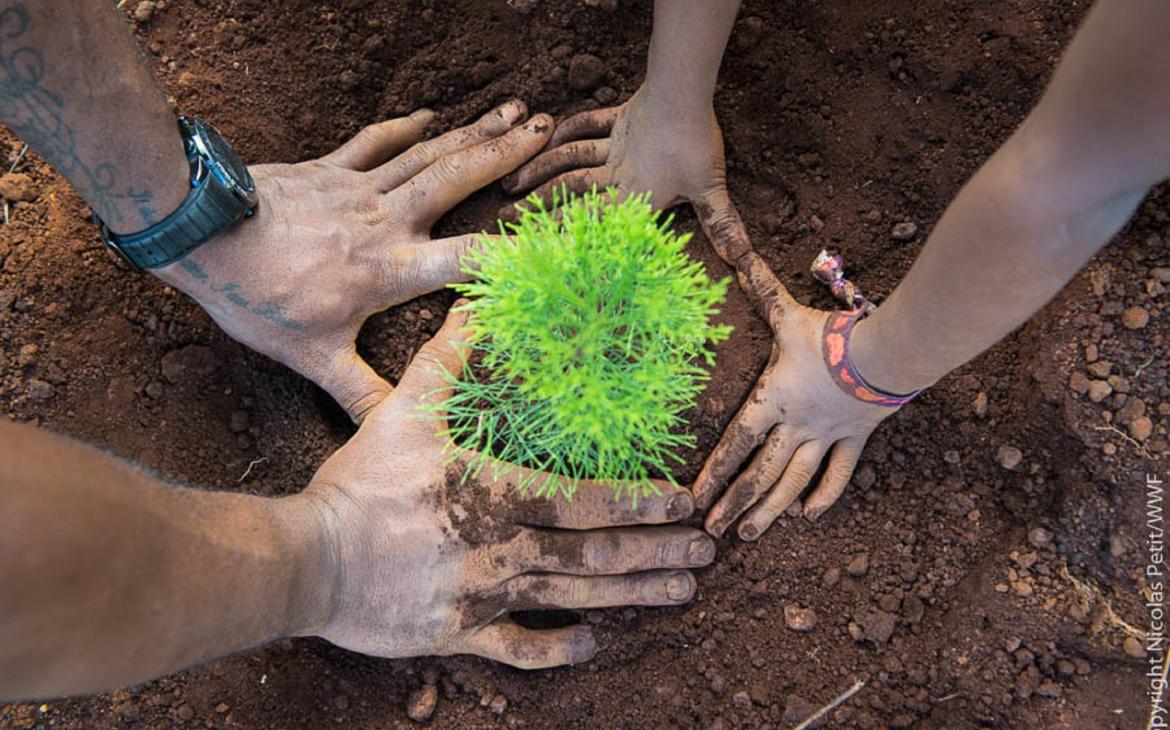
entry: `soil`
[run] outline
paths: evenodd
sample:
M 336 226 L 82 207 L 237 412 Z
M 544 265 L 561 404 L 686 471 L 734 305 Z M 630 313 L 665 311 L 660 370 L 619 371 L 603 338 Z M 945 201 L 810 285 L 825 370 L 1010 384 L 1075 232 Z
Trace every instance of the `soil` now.
M 816 525 L 786 517 L 756 545 L 724 538 L 715 565 L 699 572 L 699 596 L 686 608 L 595 611 L 553 618 L 594 624 L 603 649 L 595 660 L 576 668 L 526 673 L 467 657 L 389 661 L 349 654 L 318 640 L 287 640 L 129 689 L 63 701 L 0 707 L 0 727 L 406 728 L 435 701 L 432 727 L 789 727 L 863 678 L 866 686 L 829 716 L 827 727 L 968 727 L 1135 728 L 1145 723 L 1146 660 L 1126 653 L 1126 623 L 1144 628 L 1145 473 L 1166 474 L 1170 412 L 1166 349 L 1167 189 L 1156 189 L 1126 229 L 1046 308 L 1018 332 L 925 394 L 875 433 L 849 491 Z M 832 302 L 805 271 L 827 244 L 843 251 L 851 277 L 870 295 L 888 294 L 907 270 L 948 201 L 1034 104 L 1088 3 L 1066 0 L 747 1 L 722 71 L 716 106 L 726 137 L 732 190 L 758 249 L 800 300 L 827 308 Z M 629 97 L 642 76 L 650 23 L 649 2 L 347 0 L 337 3 L 161 0 L 152 11 L 127 2 L 144 49 L 180 108 L 215 122 L 251 161 L 295 161 L 324 153 L 368 122 L 431 105 L 444 126 L 465 123 L 512 95 L 557 116 Z M 307 381 L 228 340 L 192 302 L 153 279 L 121 270 L 102 247 L 78 197 L 40 160 L 28 155 L 17 168 L 31 179 L 35 199 L 13 205 L 0 239 L 0 406 L 10 417 L 92 442 L 181 482 L 278 495 L 296 491 L 353 431 L 342 412 Z M 735 291 L 722 318 L 736 326 L 691 422 L 700 444 L 678 477 L 689 481 L 766 361 L 771 336 Z M 359 343 L 377 369 L 394 379 L 440 323 L 454 296 L 438 292 L 372 318 Z M 505 197 L 496 185 L 464 204 L 441 224 L 441 233 L 487 228 Z M 718 276 L 727 273 L 698 234 L 690 249 Z M 17 139 L 1 135 L 0 157 L 18 149 Z M 693 213 L 683 209 L 678 225 L 696 231 Z

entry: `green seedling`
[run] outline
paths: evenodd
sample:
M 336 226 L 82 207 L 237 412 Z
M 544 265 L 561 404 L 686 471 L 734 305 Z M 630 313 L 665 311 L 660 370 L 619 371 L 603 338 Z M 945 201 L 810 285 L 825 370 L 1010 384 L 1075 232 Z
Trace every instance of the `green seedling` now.
M 554 201 L 550 209 L 533 196 L 515 224 L 502 224 L 500 240 L 482 239 L 480 248 L 465 258 L 464 270 L 476 280 L 453 287 L 469 299 L 470 354 L 460 375 L 446 374 L 453 394 L 434 409 L 445 413 L 452 442 L 480 453 L 468 465 L 465 478 L 478 474 L 492 458 L 557 475 L 549 480 L 521 479 L 521 487 L 546 497 L 559 493 L 570 500 L 583 477 L 632 484 L 630 498 L 657 492 L 649 477 L 655 472 L 673 481 L 669 465 L 682 461 L 675 451 L 694 446 L 694 438 L 681 432 L 683 411 L 693 406 L 714 361 L 712 346 L 728 337 L 732 327 L 709 322 L 726 295 L 729 279 L 710 282 L 702 266 L 683 253 L 691 234 L 677 235 L 670 229 L 671 217 L 661 221 L 643 194 L 612 203 L 615 191 L 594 192 Z

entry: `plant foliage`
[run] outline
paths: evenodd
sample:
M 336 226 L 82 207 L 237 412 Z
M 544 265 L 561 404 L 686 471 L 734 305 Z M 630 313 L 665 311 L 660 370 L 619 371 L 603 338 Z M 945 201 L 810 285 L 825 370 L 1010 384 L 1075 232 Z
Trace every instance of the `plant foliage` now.
M 533 196 L 515 224 L 502 225 L 500 240 L 483 239 L 480 248 L 465 259 L 464 268 L 476 281 L 453 286 L 468 298 L 471 353 L 461 375 L 446 374 L 454 394 L 437 408 L 446 413 L 451 441 L 480 453 L 468 468 L 468 476 L 481 471 L 489 456 L 559 476 L 536 484 L 531 477 L 520 485 L 547 496 L 559 492 L 570 499 L 582 477 L 633 483 L 631 498 L 656 491 L 648 476 L 654 470 L 670 478 L 669 463 L 681 461 L 674 450 L 695 445 L 693 437 L 680 433 L 683 412 L 692 405 L 709 376 L 704 368 L 715 361 L 710 346 L 727 338 L 732 328 L 708 322 L 725 296 L 729 279 L 711 283 L 702 266 L 683 253 L 691 234 L 677 235 L 670 229 L 671 217 L 661 221 L 644 194 L 613 203 L 614 191 L 601 195 L 595 190 L 582 196 L 568 196 L 556 213 Z

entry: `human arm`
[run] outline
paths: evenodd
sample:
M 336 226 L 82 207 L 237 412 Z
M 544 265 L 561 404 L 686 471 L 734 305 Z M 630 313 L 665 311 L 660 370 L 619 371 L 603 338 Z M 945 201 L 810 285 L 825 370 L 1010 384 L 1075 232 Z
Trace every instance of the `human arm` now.
M 1099 2 L 1069 48 L 1042 100 L 1007 142 L 966 185 L 941 218 L 907 277 L 875 313 L 855 326 L 850 346 L 854 363 L 869 384 L 891 393 L 908 393 L 930 385 L 1010 332 L 1049 300 L 1118 231 L 1153 184 L 1170 172 L 1170 91 L 1163 78 L 1170 54 L 1162 40 L 1170 26 L 1170 6 L 1155 0 Z M 816 518 L 843 493 L 870 432 L 894 410 L 850 397 L 830 378 L 822 356 L 821 333 L 828 314 L 797 305 L 759 258 L 751 254 L 740 268 L 740 282 L 766 300 L 762 307 L 776 337 L 773 356 L 748 401 L 733 420 L 693 487 L 701 508 L 720 498 L 707 517 L 707 530 L 720 535 L 739 517 L 739 536 L 755 540 L 804 490 L 827 457 L 824 475 L 803 505 L 805 517 Z
M 725 260 L 731 261 L 748 249 L 746 233 L 728 195 L 722 134 L 715 116 L 713 100 L 719 67 L 740 4 L 739 0 L 656 0 L 645 80 L 634 96 L 622 106 L 583 112 L 560 122 L 547 150 L 502 181 L 508 192 L 534 191 L 547 202 L 562 186 L 577 194 L 593 188 L 617 187 L 623 193 L 649 192 L 655 208 L 665 209 L 688 201 L 694 206 L 708 238 Z
M 260 203 L 254 215 L 225 230 L 176 263 L 152 271 L 163 280 L 195 299 L 230 336 L 302 373 L 326 390 L 358 422 L 392 387 L 356 354 L 355 337 L 369 315 L 464 278 L 458 259 L 478 236 L 466 235 L 430 241 L 430 230 L 439 217 L 469 194 L 510 171 L 541 149 L 552 134 L 552 120 L 541 114 L 526 122 L 526 106 L 513 100 L 484 115 L 478 122 L 425 141 L 423 135 L 434 114 L 426 110 L 366 127 L 352 140 L 325 157 L 293 165 L 252 165 Z M 60 171 L 116 233 L 136 232 L 166 217 L 186 198 L 190 188 L 190 172 L 174 116 L 112 1 L 12 3 L 0 0 L 0 119 Z
M 688 491 L 660 482 L 661 495 L 632 504 L 614 499 L 611 487 L 582 482 L 572 502 L 539 498 L 515 490 L 522 473 L 460 482 L 461 463 L 450 463 L 440 421 L 418 410 L 421 400 L 442 397 L 443 370 L 458 372 L 464 314 L 454 314 L 408 368 L 395 392 L 373 410 L 353 439 L 327 460 L 304 491 L 291 497 L 269 498 L 172 486 L 108 455 L 30 427 L 0 424 L 0 585 L 0 701 L 90 692 L 124 686 L 286 636 L 317 635 L 354 651 L 390 657 L 471 653 L 530 669 L 589 660 L 597 647 L 586 625 L 539 632 L 523 629 L 506 616 L 511 610 L 681 604 L 693 596 L 695 580 L 686 569 L 710 563 L 715 545 L 700 531 L 666 523 L 689 517 L 694 504 Z

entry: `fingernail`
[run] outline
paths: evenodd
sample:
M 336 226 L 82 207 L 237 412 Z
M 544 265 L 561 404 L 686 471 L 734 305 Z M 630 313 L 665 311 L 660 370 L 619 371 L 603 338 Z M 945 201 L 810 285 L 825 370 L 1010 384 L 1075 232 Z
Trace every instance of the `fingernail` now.
M 504 103 L 497 108 L 499 114 L 509 125 L 513 125 L 520 121 L 525 115 L 526 109 L 525 105 L 518 100 L 514 99 Z
M 671 498 L 667 506 L 666 513 L 667 519 L 675 521 L 685 519 L 693 513 L 694 509 L 694 502 L 692 497 L 686 493 L 680 493 Z
M 680 573 L 670 578 L 666 587 L 666 593 L 669 599 L 675 601 L 685 601 L 689 599 L 693 591 L 693 583 L 688 573 Z
M 706 536 L 699 536 L 691 541 L 688 547 L 687 557 L 690 564 L 697 567 L 705 566 L 711 563 L 715 555 L 715 544 L 713 540 Z
M 759 536 L 759 530 L 753 523 L 742 523 L 738 530 L 740 538 L 746 541 L 755 541 Z
M 429 123 L 434 118 L 435 114 L 433 110 L 424 108 L 414 111 L 410 116 L 411 119 L 420 124 L 425 125 Z
M 552 119 L 546 114 L 538 114 L 528 121 L 522 128 L 534 134 L 542 134 L 546 132 L 552 123 Z
M 806 506 L 803 512 L 803 516 L 809 521 L 814 522 L 826 511 L 827 507 L 810 507 Z
M 586 631 L 576 640 L 572 642 L 569 649 L 567 659 L 570 664 L 575 664 L 587 661 L 593 657 L 597 650 L 596 640 L 591 631 Z

